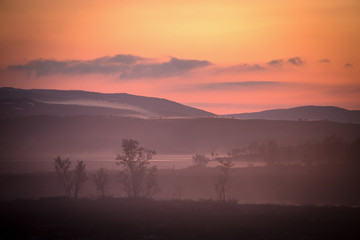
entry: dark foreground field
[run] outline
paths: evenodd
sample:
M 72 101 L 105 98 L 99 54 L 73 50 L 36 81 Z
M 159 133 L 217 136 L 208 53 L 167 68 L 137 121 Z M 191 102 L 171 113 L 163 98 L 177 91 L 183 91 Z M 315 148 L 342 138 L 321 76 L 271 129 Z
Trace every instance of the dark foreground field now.
M 69 200 L 52 198 L 53 199 L 23 200 L 0 202 L 1 220 L 0 239 L 360 239 L 360 208 L 345 207 L 309 206 L 250 205 L 239 205 L 233 202 L 223 203 L 212 201 L 136 201 L 120 199 L 88 200 L 73 201 Z

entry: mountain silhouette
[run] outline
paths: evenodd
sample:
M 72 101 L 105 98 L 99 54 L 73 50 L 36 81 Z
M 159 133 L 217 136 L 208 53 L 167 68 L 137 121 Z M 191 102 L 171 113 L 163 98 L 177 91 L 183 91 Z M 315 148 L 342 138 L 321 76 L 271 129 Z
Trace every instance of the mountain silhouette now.
M 277 109 L 269 110 L 258 112 L 247 113 L 233 114 L 224 115 L 224 116 L 237 118 L 240 119 L 252 119 L 275 120 L 307 120 L 311 121 L 316 120 L 324 120 L 340 122 L 347 122 L 360 123 L 360 110 L 349 110 L 337 107 L 331 106 L 301 106 L 297 107 L 288 109 Z
M 29 90 L 10 88 L 0 88 L 0 116 L 4 118 L 21 117 L 25 116 L 44 115 L 67 116 L 81 115 L 96 116 L 136 117 L 152 118 L 167 117 L 200 117 L 213 116 L 214 114 L 195 108 L 187 106 L 171 101 L 165 99 L 132 95 L 124 93 L 114 93 L 110 94 L 73 90 L 51 90 L 35 89 Z

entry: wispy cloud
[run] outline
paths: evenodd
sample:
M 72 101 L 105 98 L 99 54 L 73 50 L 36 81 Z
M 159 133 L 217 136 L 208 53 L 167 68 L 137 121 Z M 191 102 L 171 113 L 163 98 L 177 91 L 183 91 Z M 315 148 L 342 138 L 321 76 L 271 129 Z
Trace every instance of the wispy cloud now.
M 332 62 L 328 59 L 321 59 L 317 62 L 322 63 L 329 63 Z
M 330 95 L 349 95 L 356 94 L 356 95 L 360 94 L 360 84 L 343 84 L 343 85 L 325 86 L 323 92 Z
M 34 75 L 37 77 L 60 74 L 65 75 L 103 74 L 118 74 L 119 79 L 161 78 L 176 77 L 182 76 L 197 69 L 203 68 L 214 64 L 207 60 L 183 59 L 172 57 L 166 61 L 159 61 L 155 59 L 144 58 L 139 56 L 119 54 L 114 56 L 106 56 L 94 59 L 86 60 L 63 60 L 63 61 L 51 59 L 38 59 L 30 61 L 24 64 L 16 65 L 11 65 L 7 67 L 8 70 L 15 71 L 25 72 L 30 76 Z M 294 57 L 287 60 L 279 59 L 275 59 L 263 64 L 258 63 L 252 64 L 246 63 L 230 66 L 215 66 L 208 72 L 214 74 L 220 74 L 250 72 L 254 72 L 263 71 L 274 67 L 281 68 L 286 65 L 303 66 L 304 60 L 298 57 Z
M 280 67 L 283 66 L 284 62 L 283 59 L 274 59 L 276 60 L 271 60 L 271 61 L 267 63 L 267 65 L 272 66 Z
M 217 73 L 230 72 L 237 72 L 254 71 L 260 71 L 265 70 L 265 67 L 260 65 L 261 64 L 250 64 L 244 63 L 246 64 L 242 64 L 226 67 L 218 67 L 217 69 Z
M 173 58 L 165 62 L 155 62 L 142 57 L 131 55 L 116 55 L 111 57 L 107 56 L 90 60 L 69 60 L 61 61 L 49 59 L 40 59 L 29 61 L 28 63 L 21 65 L 14 65 L 8 66 L 8 70 L 27 72 L 29 75 L 34 74 L 37 76 L 44 76 L 56 74 L 74 75 L 78 74 L 103 74 L 120 73 L 119 78 L 123 79 L 130 78 L 157 78 L 179 76 L 194 69 L 204 67 L 212 64 L 208 61 L 193 60 Z
M 303 60 L 299 57 L 296 57 L 292 58 L 288 59 L 288 60 L 287 62 L 296 66 L 300 66 L 304 65 L 304 60 Z
M 131 78 L 135 79 L 142 78 L 161 78 L 168 77 L 179 76 L 194 69 L 204 67 L 211 65 L 212 64 L 208 61 L 192 60 L 172 58 L 167 62 L 156 63 L 144 64 L 137 64 L 129 68 L 121 73 L 120 78 Z
M 212 83 L 198 84 L 197 87 L 198 89 L 209 90 L 215 89 L 216 90 L 232 89 L 237 88 L 247 88 L 251 87 L 255 88 L 260 87 L 264 87 L 276 85 L 280 84 L 279 82 L 269 81 L 240 81 L 236 82 L 220 82 Z
M 263 71 L 275 67 L 279 68 L 284 67 L 285 63 L 289 64 L 287 65 L 301 66 L 305 64 L 305 61 L 299 57 L 292 57 L 294 58 L 290 58 L 287 60 L 279 59 L 275 59 L 270 61 L 265 64 L 255 63 L 257 64 L 250 64 L 246 63 L 232 66 L 228 67 L 218 67 L 216 71 L 216 73 L 232 72 L 233 73 L 241 72 L 256 71 Z
M 274 81 L 239 81 L 235 82 L 214 82 L 210 83 L 192 84 L 178 85 L 170 90 L 175 91 L 210 91 L 208 90 L 215 91 L 224 91 L 237 89 L 238 90 L 244 89 L 244 90 L 264 88 L 265 87 L 277 86 L 285 84 L 285 83 L 278 82 Z
M 116 55 L 112 57 L 107 56 L 90 60 L 69 60 L 61 61 L 50 59 L 40 59 L 29 61 L 28 63 L 21 65 L 12 65 L 8 66 L 8 70 L 20 71 L 24 71 L 30 74 L 34 74 L 37 76 L 43 76 L 57 74 L 90 74 L 95 73 L 106 74 L 119 72 L 123 71 L 131 65 L 140 62 L 144 61 L 147 59 L 138 56 L 128 55 Z

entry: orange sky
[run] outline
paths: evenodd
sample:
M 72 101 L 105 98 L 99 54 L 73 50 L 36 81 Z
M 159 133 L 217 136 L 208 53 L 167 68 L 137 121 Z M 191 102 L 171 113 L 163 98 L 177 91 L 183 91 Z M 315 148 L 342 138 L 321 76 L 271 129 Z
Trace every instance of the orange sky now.
M 360 109 L 360 2 L 356 0 L 285 1 L 280 0 L 204 1 L 197 0 L 167 1 L 156 0 L 108 1 L 82 0 L 78 1 L 62 0 L 1 0 L 0 6 L 0 87 L 78 89 L 105 92 L 120 92 L 165 98 L 221 114 L 305 105 L 334 105 L 351 109 Z M 125 55 L 138 57 L 125 59 Z

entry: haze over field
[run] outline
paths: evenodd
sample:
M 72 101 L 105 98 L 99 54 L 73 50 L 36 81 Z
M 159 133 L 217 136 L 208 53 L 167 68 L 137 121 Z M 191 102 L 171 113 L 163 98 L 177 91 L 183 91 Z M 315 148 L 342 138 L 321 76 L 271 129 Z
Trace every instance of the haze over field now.
M 360 0 L 305 0 L 299 1 L 267 0 L 152 0 L 85 0 L 0 0 L 0 213 L 0 239 L 292 239 L 359 239 L 360 209 Z

